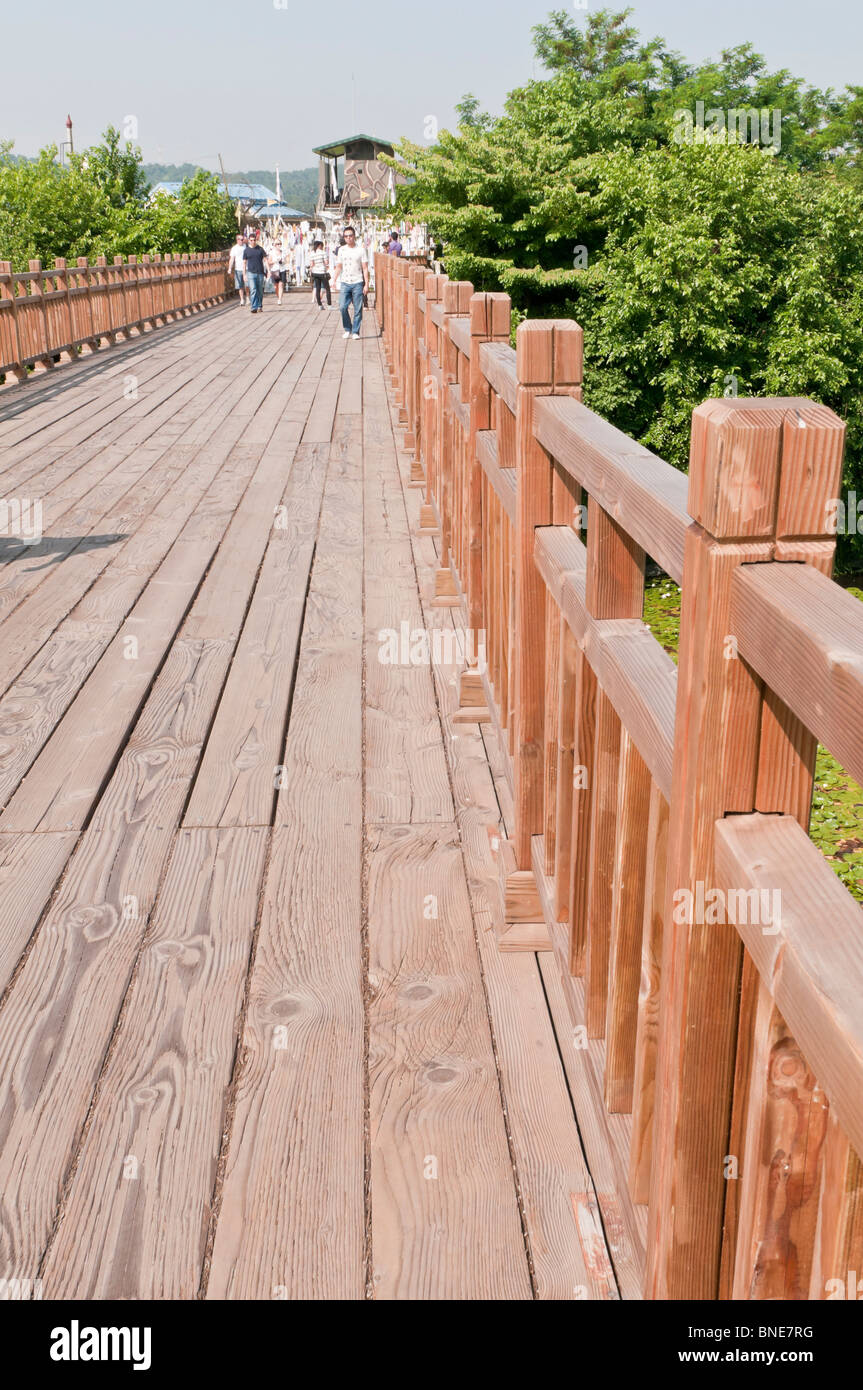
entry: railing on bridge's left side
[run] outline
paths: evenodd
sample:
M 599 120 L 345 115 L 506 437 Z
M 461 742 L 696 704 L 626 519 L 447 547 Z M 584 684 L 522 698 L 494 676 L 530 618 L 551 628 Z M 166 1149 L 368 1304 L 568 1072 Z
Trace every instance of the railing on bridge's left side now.
M 486 668 L 463 673 L 461 703 L 497 725 L 513 797 L 514 823 L 502 853 L 502 947 L 545 940 L 556 952 L 583 1059 L 587 1135 L 614 1121 L 617 1184 L 605 1217 L 642 1251 L 645 1293 L 652 1298 L 857 1298 L 863 1288 L 863 1049 L 863 914 L 807 835 L 818 740 L 863 782 L 863 608 L 830 578 L 835 540 L 830 518 L 840 485 L 844 427 L 832 412 L 806 399 L 710 400 L 694 411 L 689 479 L 582 405 L 582 330 L 570 321 L 528 321 L 509 347 L 510 301 L 379 255 L 377 273 L 385 345 L 416 478 L 426 489 L 420 524 L 439 533 L 438 602 L 457 605 L 474 635 L 485 632 Z M 642 621 L 646 556 L 682 586 L 678 667 Z M 626 1216 L 648 1207 L 647 1232 Z
M 103 255 L 92 266 L 86 258 L 79 258 L 74 266 L 58 258 L 52 268 L 44 268 L 39 260 L 31 260 L 27 272 L 13 273 L 9 262 L 0 261 L 0 373 L 22 383 L 28 379 L 27 367 L 51 367 L 56 359 L 67 360 L 81 350 L 88 351 L 224 300 L 229 291 L 226 253 L 131 257 L 126 262 L 118 255 L 110 265 Z

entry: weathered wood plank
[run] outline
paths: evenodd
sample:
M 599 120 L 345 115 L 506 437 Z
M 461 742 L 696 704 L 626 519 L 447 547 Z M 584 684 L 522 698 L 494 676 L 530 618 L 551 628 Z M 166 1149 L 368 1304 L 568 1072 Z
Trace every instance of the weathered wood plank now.
M 284 759 L 284 785 L 280 790 L 242 1044 L 242 1057 L 207 1288 L 208 1298 L 288 1297 L 363 1298 L 365 1289 L 364 1130 L 363 1077 L 364 1037 L 361 883 L 362 809 L 362 458 L 355 424 L 332 449 Z
M 47 1297 L 127 1299 L 193 1299 L 200 1283 L 209 1214 L 224 1123 L 267 842 L 265 829 L 183 830 L 181 831 L 102 1077 L 59 1227 L 42 1270 Z

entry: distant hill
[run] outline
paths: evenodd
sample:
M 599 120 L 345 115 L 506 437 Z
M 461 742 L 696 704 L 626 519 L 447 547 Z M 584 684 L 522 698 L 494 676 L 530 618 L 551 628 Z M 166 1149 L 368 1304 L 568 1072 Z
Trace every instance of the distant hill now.
M 306 169 L 280 172 L 282 198 L 285 203 L 302 211 L 313 212 L 318 194 L 318 171 L 316 167 Z M 150 183 L 181 181 L 194 175 L 199 166 L 191 164 L 174 165 L 152 163 L 143 166 L 147 178 Z M 259 170 L 233 171 L 227 170 L 228 182 L 245 181 L 252 183 L 261 183 L 275 190 L 276 178 L 274 170 Z

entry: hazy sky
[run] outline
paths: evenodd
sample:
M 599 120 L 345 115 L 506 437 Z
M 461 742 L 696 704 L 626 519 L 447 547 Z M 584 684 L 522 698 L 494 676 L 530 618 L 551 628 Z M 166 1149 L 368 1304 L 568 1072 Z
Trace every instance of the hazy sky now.
M 406 136 L 422 141 L 425 118 L 433 115 L 441 126 L 452 124 L 454 103 L 471 90 L 489 110 L 498 111 L 508 90 L 532 76 L 531 28 L 553 8 L 568 8 L 573 0 L 431 0 L 430 4 L 382 0 L 151 0 L 137 7 L 112 0 L 45 0 L 5 7 L 3 18 L 3 74 L 0 86 L 0 138 L 13 138 L 17 152 L 31 155 L 43 144 L 62 139 L 67 110 L 72 113 L 78 147 L 95 141 L 106 126 L 134 116 L 145 161 L 191 162 L 215 169 L 220 152 L 228 169 L 307 167 L 315 162 L 311 147 L 360 131 L 391 139 Z M 787 67 L 816 86 L 863 84 L 863 5 L 860 0 L 720 0 L 710 5 L 689 0 L 653 0 L 634 4 L 633 20 L 645 38 L 659 34 L 693 61 L 717 55 L 723 47 L 750 40 L 774 68 Z

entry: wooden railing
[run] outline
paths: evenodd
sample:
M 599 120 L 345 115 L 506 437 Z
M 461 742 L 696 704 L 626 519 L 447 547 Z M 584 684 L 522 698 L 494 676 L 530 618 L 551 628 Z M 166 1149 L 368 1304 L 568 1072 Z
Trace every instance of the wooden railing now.
M 56 358 L 67 359 L 82 349 L 86 351 L 217 302 L 229 293 L 226 253 L 131 257 L 126 262 L 118 255 L 110 265 L 103 256 L 92 265 L 80 257 L 74 266 L 59 258 L 52 268 L 43 268 L 39 260 L 29 261 L 29 272 L 13 273 L 9 262 L 0 261 L 0 373 L 19 381 L 27 380 L 27 367 L 50 367 Z
M 546 939 L 557 954 L 582 1060 L 582 1133 L 608 1133 L 618 1192 L 597 1192 L 607 1225 L 640 1249 L 645 1295 L 656 1298 L 826 1298 L 863 1294 L 863 914 L 807 835 L 818 739 L 863 782 L 863 606 L 830 579 L 834 549 L 829 503 L 840 494 L 844 425 L 831 411 L 806 399 L 709 400 L 694 411 L 689 479 L 581 404 L 582 330 L 571 321 L 527 321 L 510 348 L 510 301 L 380 255 L 376 279 L 386 347 L 415 480 L 426 489 L 420 525 L 439 536 L 438 600 L 460 606 L 477 652 L 485 638 L 486 668 L 463 673 L 461 703 L 497 726 L 513 798 L 514 826 L 502 850 L 501 946 Z M 642 622 L 646 557 L 682 586 L 678 666 Z

